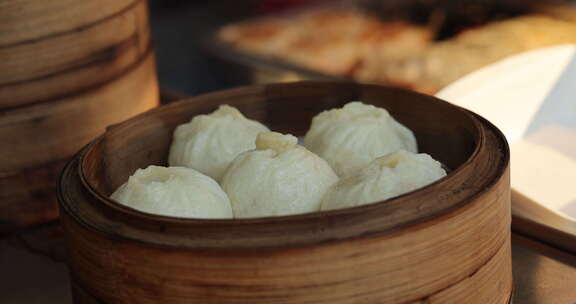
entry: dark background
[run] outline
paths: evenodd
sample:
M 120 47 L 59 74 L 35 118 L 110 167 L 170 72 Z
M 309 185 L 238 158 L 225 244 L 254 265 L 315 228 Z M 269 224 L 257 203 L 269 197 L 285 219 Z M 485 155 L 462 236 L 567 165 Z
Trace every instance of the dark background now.
M 266 14 L 273 14 L 310 5 L 327 3 L 331 5 L 340 5 L 353 6 L 384 18 L 396 18 L 409 19 L 416 23 L 425 22 L 433 10 L 440 8 L 446 12 L 448 17 L 442 26 L 437 39 L 445 39 L 464 28 L 503 18 L 509 17 L 527 12 L 531 3 L 556 2 L 567 2 L 562 0 L 152 0 L 151 0 L 149 0 L 150 8 L 151 29 L 157 57 L 158 74 L 161 86 L 175 93 L 189 96 L 250 83 L 248 75 L 243 80 L 243 75 L 230 75 L 236 73 L 227 62 L 220 59 L 207 47 L 205 42 L 210 36 L 211 31 L 224 24 Z
M 231 72 L 229 67 L 213 56 L 204 44 L 211 31 L 224 24 L 263 14 L 280 11 L 317 1 L 315 0 L 201 0 L 150 0 L 150 9 L 151 29 L 157 57 L 157 65 L 160 84 L 163 88 L 189 96 L 240 85 L 236 76 L 234 81 L 227 74 Z

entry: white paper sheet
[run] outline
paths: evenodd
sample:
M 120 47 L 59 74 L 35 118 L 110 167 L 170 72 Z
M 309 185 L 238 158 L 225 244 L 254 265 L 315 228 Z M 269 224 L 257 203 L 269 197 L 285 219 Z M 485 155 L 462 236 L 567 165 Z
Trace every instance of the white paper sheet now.
M 576 45 L 563 45 L 533 51 L 510 57 L 466 76 L 438 93 L 438 97 L 476 112 L 489 120 L 503 131 L 511 146 L 512 187 L 524 197 L 541 205 L 538 212 L 531 206 L 528 211 L 542 217 L 549 216 L 540 213 L 547 212 L 559 217 L 557 221 L 569 226 L 562 230 L 576 231 Z M 512 206 L 521 209 L 527 206 Z

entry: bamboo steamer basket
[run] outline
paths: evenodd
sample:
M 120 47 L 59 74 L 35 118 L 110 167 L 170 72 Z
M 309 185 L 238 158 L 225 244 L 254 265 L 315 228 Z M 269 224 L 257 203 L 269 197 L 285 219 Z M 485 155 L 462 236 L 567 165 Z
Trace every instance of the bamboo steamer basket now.
M 249 87 L 204 95 L 153 110 L 115 126 L 82 150 L 64 169 L 59 186 L 61 217 L 68 247 L 72 289 L 75 303 L 367 303 L 510 303 L 511 289 L 509 150 L 503 135 L 487 121 L 471 113 L 430 96 L 382 86 L 332 82 L 300 82 Z M 383 202 L 346 209 L 289 216 L 234 220 L 210 220 L 184 219 L 146 214 L 116 203 L 106 197 L 137 169 L 152 164 L 165 165 L 174 128 L 194 116 L 211 112 L 221 103 L 235 106 L 249 117 L 263 122 L 273 130 L 302 136 L 307 131 L 312 117 L 323 110 L 341 106 L 354 99 L 387 108 L 392 115 L 415 132 L 421 151 L 428 152 L 451 169 L 448 176 L 424 188 Z
M 0 70 L 0 109 L 9 108 L 63 98 L 103 84 L 123 74 L 144 57 L 150 46 L 149 30 L 146 1 L 124 0 L 54 0 L 48 1 L 26 0 L 4 0 L 0 4 Z
M 85 1 L 65 0 L 38 1 L 32 0 L 7 0 L 0 2 L 0 109 L 0 137 L 3 147 L 0 151 L 0 235 L 57 218 L 55 187 L 58 174 L 67 159 L 111 124 L 119 122 L 158 105 L 158 92 L 153 53 L 151 49 L 146 1 L 122 0 L 89 0 Z

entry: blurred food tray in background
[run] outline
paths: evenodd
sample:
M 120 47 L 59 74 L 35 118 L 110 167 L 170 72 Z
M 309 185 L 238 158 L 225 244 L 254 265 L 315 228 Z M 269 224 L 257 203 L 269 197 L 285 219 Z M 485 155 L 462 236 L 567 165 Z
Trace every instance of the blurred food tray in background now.
M 576 9 L 565 1 L 435 1 L 430 0 L 394 1 L 359 1 L 329 2 L 279 14 L 256 17 L 224 25 L 208 34 L 206 38 L 207 52 L 222 59 L 240 72 L 235 74 L 242 84 L 312 79 L 335 78 L 400 86 L 432 94 L 466 74 L 511 55 L 546 46 L 568 43 L 576 43 Z

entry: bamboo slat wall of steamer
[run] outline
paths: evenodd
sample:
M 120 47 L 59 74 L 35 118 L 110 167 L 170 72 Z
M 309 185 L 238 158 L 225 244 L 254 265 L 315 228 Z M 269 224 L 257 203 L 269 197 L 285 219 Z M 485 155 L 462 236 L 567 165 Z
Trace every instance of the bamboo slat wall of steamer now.
M 140 0 L 52 0 L 48 1 L 28 0 L 2 0 L 0 7 L 0 234 L 47 221 L 56 218 L 55 185 L 60 170 L 67 159 L 93 138 L 103 132 L 108 125 L 118 122 L 158 105 L 158 93 L 153 54 L 150 43 L 147 2 Z

